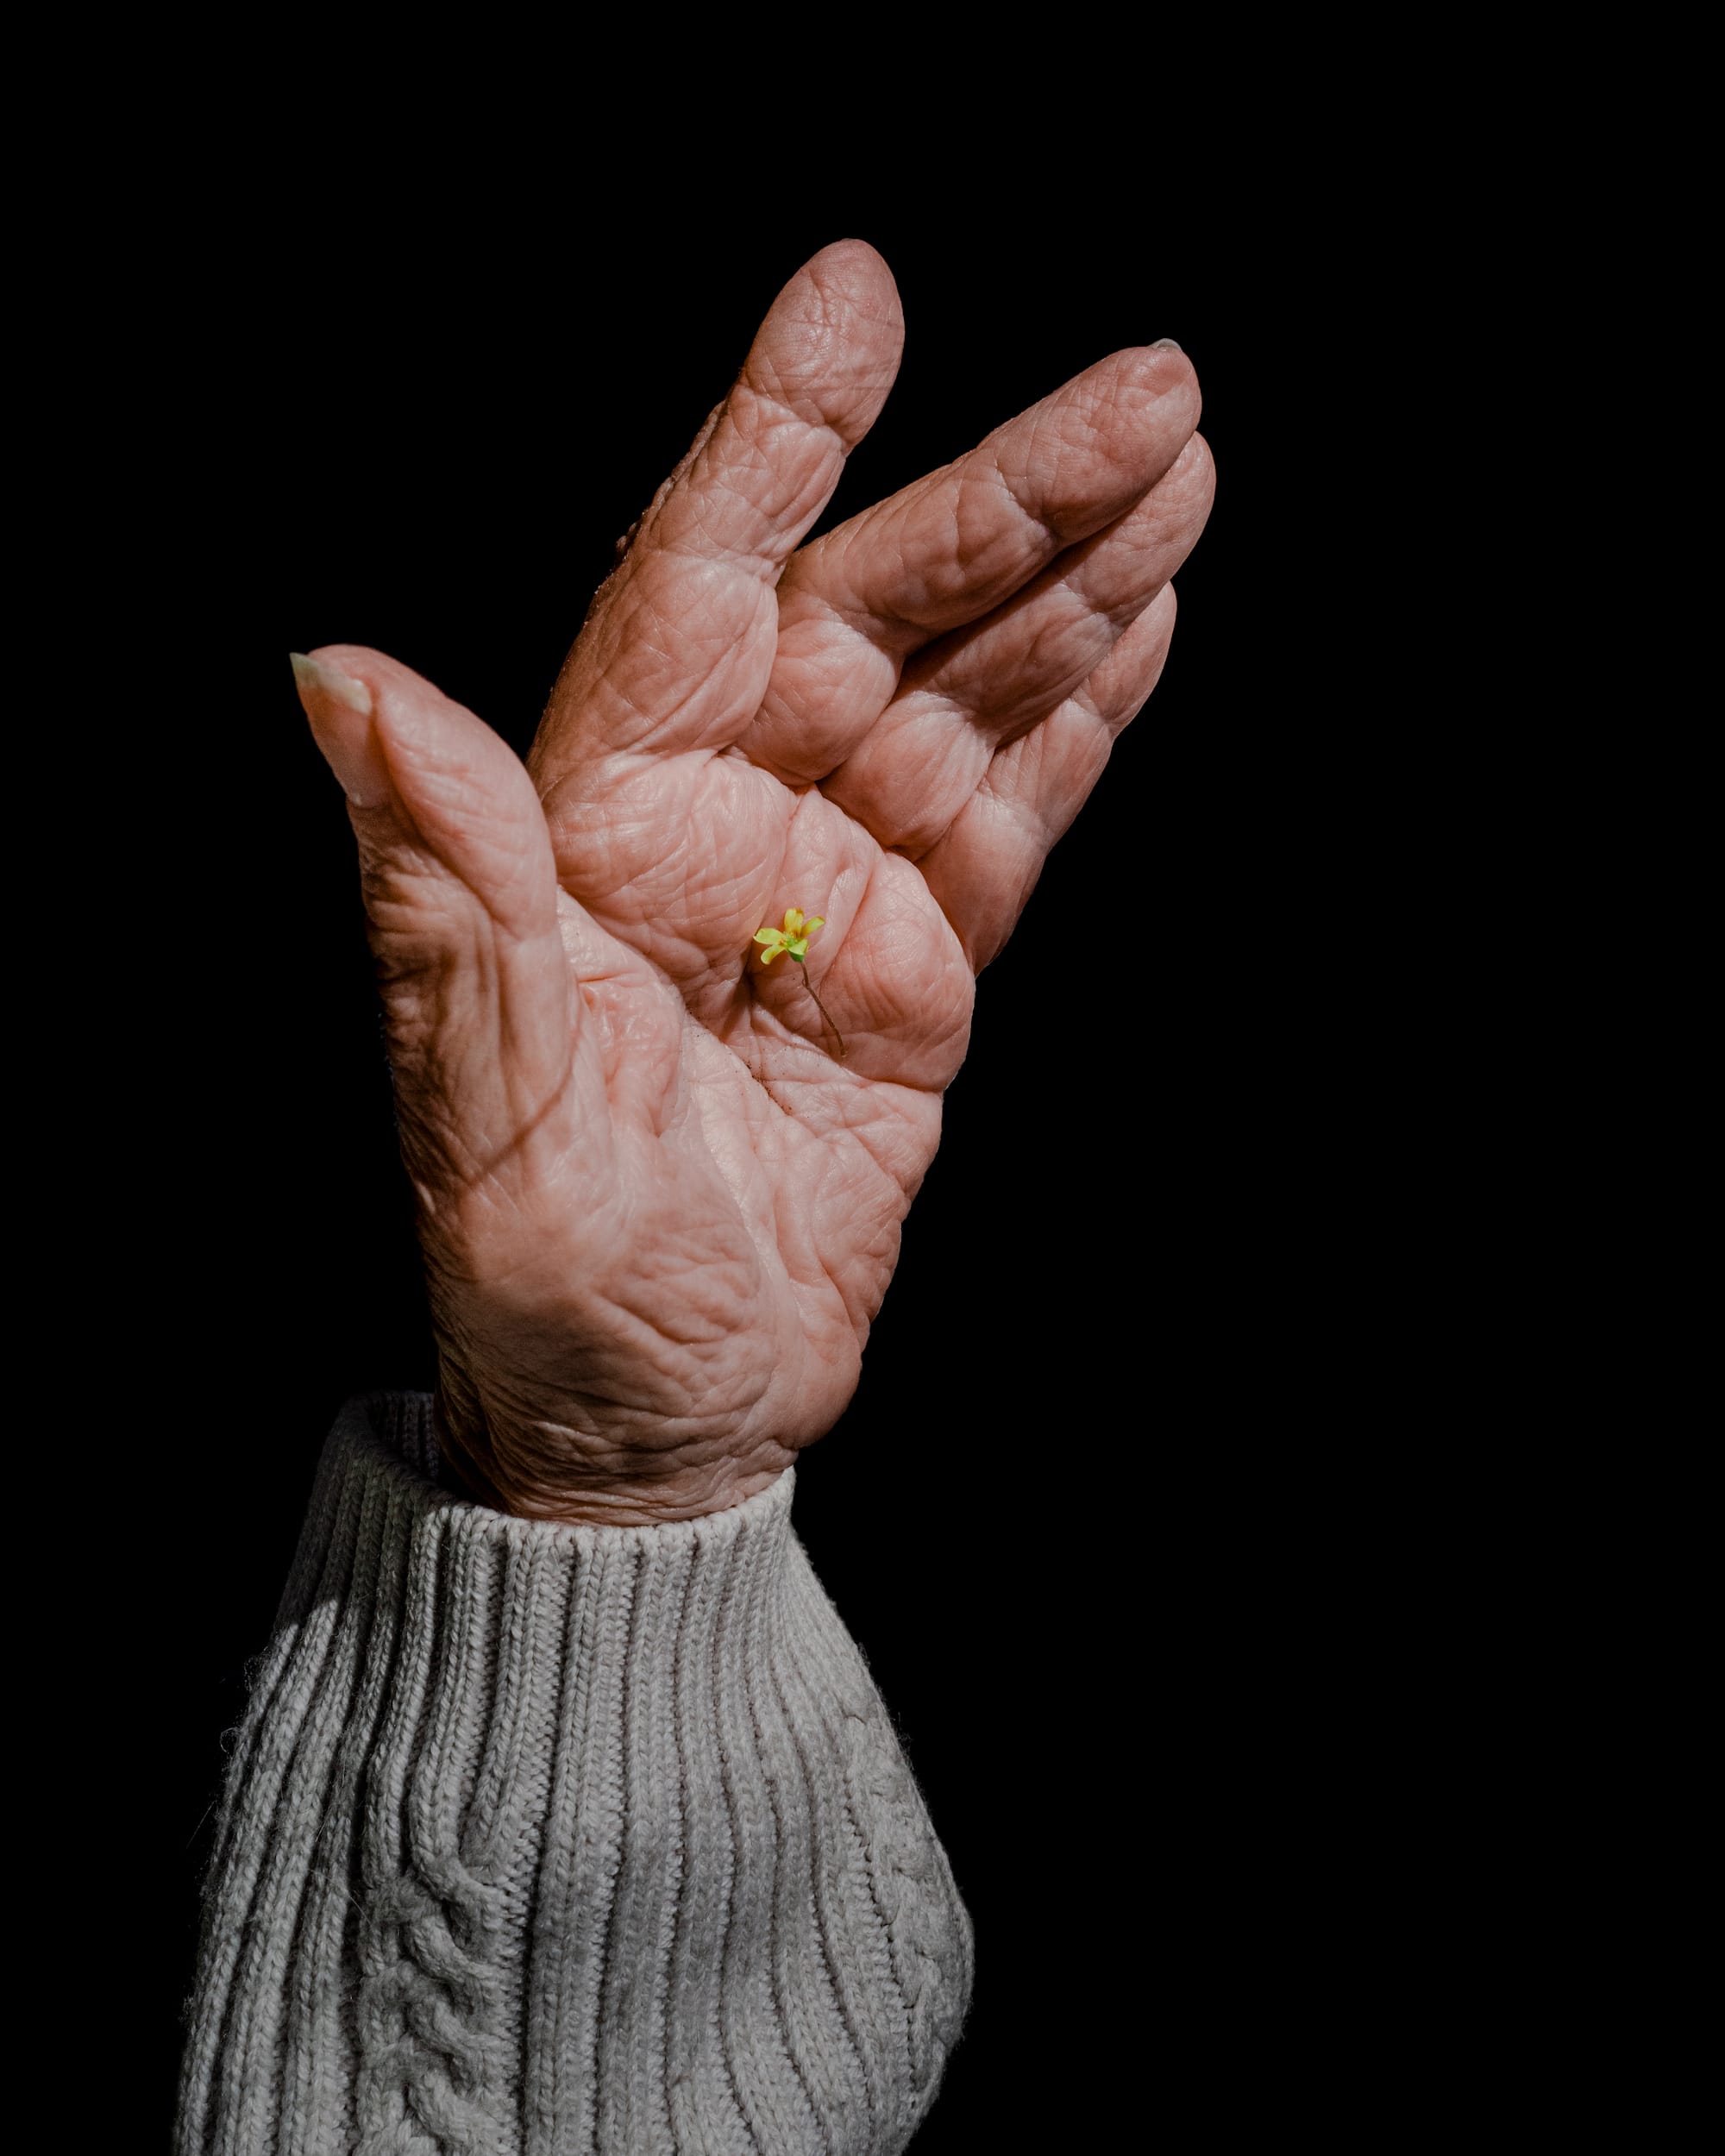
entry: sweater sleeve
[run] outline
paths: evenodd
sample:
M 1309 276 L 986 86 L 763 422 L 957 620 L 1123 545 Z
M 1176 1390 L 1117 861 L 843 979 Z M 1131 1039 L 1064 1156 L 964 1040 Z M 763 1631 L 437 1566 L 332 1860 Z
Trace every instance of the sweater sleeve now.
M 794 1470 L 736 1510 L 662 1527 L 582 1527 L 523 1521 L 467 1501 L 441 1485 L 428 1397 L 386 1395 L 349 1403 L 328 1440 L 294 1564 L 233 1752 L 210 1871 L 182 2076 L 178 2156 L 546 2156 L 596 2149 L 603 2156 L 890 2155 L 903 2149 L 932 2101 L 970 1996 L 972 1926 L 871 1677 L 789 1526 Z

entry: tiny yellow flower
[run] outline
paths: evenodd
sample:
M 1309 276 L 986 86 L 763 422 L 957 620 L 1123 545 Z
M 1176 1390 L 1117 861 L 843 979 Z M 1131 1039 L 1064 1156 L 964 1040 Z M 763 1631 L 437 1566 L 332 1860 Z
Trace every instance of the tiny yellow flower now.
M 781 928 L 763 928 L 756 931 L 752 940 L 763 947 L 761 955 L 762 966 L 769 964 L 782 950 L 799 964 L 805 962 L 809 937 L 825 924 L 823 917 L 807 918 L 797 906 L 787 909 Z

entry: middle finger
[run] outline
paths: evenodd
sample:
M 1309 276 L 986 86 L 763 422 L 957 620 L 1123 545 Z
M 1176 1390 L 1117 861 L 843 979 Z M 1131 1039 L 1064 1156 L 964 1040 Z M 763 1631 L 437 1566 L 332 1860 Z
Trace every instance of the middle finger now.
M 1154 345 L 1113 354 L 988 436 L 976 448 L 800 550 L 780 579 L 778 648 L 765 699 L 738 743 L 751 759 L 794 783 L 826 778 L 850 756 L 892 698 L 906 657 L 935 638 L 990 613 L 1064 551 L 1121 517 L 1170 470 L 1197 426 L 1201 401 L 1195 370 L 1176 348 Z
M 882 846 L 917 857 L 942 837 L 981 782 L 997 749 L 1033 725 L 1085 682 L 1186 560 L 1203 529 L 1214 493 L 1214 465 L 1203 437 L 1195 436 L 1162 480 L 1126 517 L 1061 558 L 985 620 L 931 647 L 912 661 L 891 704 L 822 791 L 866 827 Z

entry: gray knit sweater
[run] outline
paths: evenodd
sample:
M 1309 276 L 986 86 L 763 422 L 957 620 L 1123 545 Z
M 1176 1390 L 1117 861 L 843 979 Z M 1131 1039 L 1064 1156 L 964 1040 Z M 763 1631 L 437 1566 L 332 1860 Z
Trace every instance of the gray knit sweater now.
M 462 1500 L 441 1486 L 428 1398 L 392 1395 L 350 1403 L 329 1438 L 295 1563 L 233 1756 L 213 1859 L 182 2084 L 179 2156 L 886 2156 L 903 2149 L 932 2102 L 969 2001 L 972 1927 L 874 1683 L 788 1525 L 794 1473 L 734 1511 L 659 1528 L 587 1528 L 524 1522 Z

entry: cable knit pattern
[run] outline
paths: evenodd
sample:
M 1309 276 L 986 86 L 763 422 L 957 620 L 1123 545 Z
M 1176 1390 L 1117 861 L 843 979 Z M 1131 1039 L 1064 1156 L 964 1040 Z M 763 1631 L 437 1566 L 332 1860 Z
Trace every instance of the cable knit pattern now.
M 734 1511 L 657 1528 L 585 1528 L 519 1521 L 441 1488 L 428 1398 L 389 1395 L 349 1403 L 329 1438 L 270 1647 L 259 1662 L 230 1768 L 205 1896 L 203 1944 L 182 2078 L 178 2156 L 898 2156 L 931 2103 L 969 2003 L 973 1970 L 972 1928 L 878 1692 L 789 1526 L 794 1473 Z

